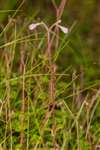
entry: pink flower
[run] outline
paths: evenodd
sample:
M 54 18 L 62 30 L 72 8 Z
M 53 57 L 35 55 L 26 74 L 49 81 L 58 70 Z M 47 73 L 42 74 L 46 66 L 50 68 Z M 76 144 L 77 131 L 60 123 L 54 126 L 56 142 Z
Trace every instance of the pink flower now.
M 66 35 L 69 31 L 68 28 L 60 25 L 56 25 L 61 29 L 62 33 L 63 31 Z
M 29 30 L 33 30 L 39 25 L 41 24 L 39 23 L 33 23 L 29 25 Z

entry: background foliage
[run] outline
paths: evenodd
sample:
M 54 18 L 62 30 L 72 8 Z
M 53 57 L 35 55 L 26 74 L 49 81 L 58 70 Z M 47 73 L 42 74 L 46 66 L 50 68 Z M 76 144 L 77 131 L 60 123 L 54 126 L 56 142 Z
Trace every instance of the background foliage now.
M 14 150 L 12 149 L 21 150 L 25 149 L 27 150 L 40 150 L 55 149 L 57 148 L 63 150 L 98 150 L 100 147 L 100 129 L 99 125 L 100 119 L 100 76 L 100 13 L 100 0 L 86 0 L 82 1 L 78 0 L 69 0 L 65 7 L 62 18 L 62 25 L 69 28 L 72 31 L 66 35 L 64 33 L 60 33 L 60 39 L 59 46 L 56 50 L 54 41 L 52 46 L 53 50 L 53 60 L 57 67 L 56 78 L 56 86 L 54 91 L 55 95 L 55 103 L 54 114 L 52 114 L 52 110 L 53 104 L 49 102 L 49 91 L 48 93 L 50 78 L 50 67 L 45 53 L 47 46 L 47 39 L 45 29 L 39 28 L 32 32 L 28 30 L 29 23 L 44 21 L 49 26 L 53 24 L 56 20 L 56 15 L 55 10 L 50 0 L 1 0 L 0 3 L 0 150 Z M 58 7 L 61 1 L 62 0 L 56 0 Z M 23 69 L 25 65 L 25 70 Z

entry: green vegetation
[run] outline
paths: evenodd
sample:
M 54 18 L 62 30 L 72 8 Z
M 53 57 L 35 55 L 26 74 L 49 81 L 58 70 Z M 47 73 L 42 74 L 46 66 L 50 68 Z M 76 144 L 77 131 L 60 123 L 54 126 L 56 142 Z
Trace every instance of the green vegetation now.
M 93 0 L 86 0 L 82 1 L 76 0 L 53 0 L 42 0 L 35 1 L 22 0 L 24 1 L 16 0 L 1 0 L 0 13 L 0 150 L 100 150 L 100 72 L 100 30 L 99 26 L 100 20 L 100 2 Z M 37 26 L 32 30 L 29 29 L 29 25 L 33 23 Z M 35 23 L 41 23 L 38 25 Z

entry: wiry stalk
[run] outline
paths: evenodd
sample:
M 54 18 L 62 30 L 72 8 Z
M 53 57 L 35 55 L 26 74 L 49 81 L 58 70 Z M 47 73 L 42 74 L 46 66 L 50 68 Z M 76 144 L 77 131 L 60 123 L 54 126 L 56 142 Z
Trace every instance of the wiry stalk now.
M 51 93 L 52 95 L 51 96 L 53 100 L 53 126 L 52 124 L 53 137 L 54 149 L 56 149 L 56 143 L 55 138 L 56 130 L 55 132 L 56 127 L 55 116 L 55 110 L 54 112 L 55 104 L 55 94 L 56 90 L 55 92 L 56 86 L 56 68 L 54 63 L 51 67 L 52 68 L 51 73 L 51 82 L 50 80 L 51 88 Z M 66 0 L 62 0 L 59 6 L 59 8 L 57 5 L 55 1 L 56 0 L 52 0 L 52 3 L 55 9 L 56 13 L 56 20 L 59 21 L 60 20 L 63 13 L 66 2 Z M 55 28 L 56 36 L 56 40 L 55 49 L 57 49 L 59 45 L 59 28 L 57 25 Z
M 6 106 L 6 127 L 5 138 L 7 136 L 8 130 L 7 130 L 9 126 L 10 132 L 10 149 L 12 150 L 12 142 L 13 144 L 12 139 L 12 117 L 11 119 L 12 115 L 11 108 L 10 96 L 11 90 L 9 81 L 10 75 L 10 58 L 7 53 L 6 51 L 5 55 L 6 69 L 7 74 L 6 85 L 6 94 L 7 92 L 6 97 L 6 103 L 7 101 Z M 6 143 L 4 147 L 6 150 L 7 146 Z
M 24 95 L 25 91 L 25 80 L 24 76 L 25 72 L 24 56 L 24 49 L 22 45 L 20 53 L 20 59 L 21 57 L 20 62 L 20 73 L 21 73 L 23 77 L 21 83 L 20 83 L 22 88 L 21 99 L 22 99 L 21 108 L 20 122 L 21 129 L 20 138 L 20 143 L 22 147 L 24 143 L 24 130 L 23 129 L 24 125 L 24 121 L 25 117 L 24 118 L 25 106 L 25 93 Z

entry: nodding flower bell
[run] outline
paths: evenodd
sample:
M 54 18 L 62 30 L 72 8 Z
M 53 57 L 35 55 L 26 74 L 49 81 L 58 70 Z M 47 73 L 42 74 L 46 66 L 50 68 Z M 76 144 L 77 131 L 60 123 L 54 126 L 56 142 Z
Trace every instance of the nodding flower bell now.
M 29 30 L 33 30 L 38 26 L 41 24 L 39 23 L 33 23 L 29 25 Z
M 62 33 L 63 31 L 66 35 L 69 31 L 68 28 L 60 25 L 56 25 L 61 29 Z

